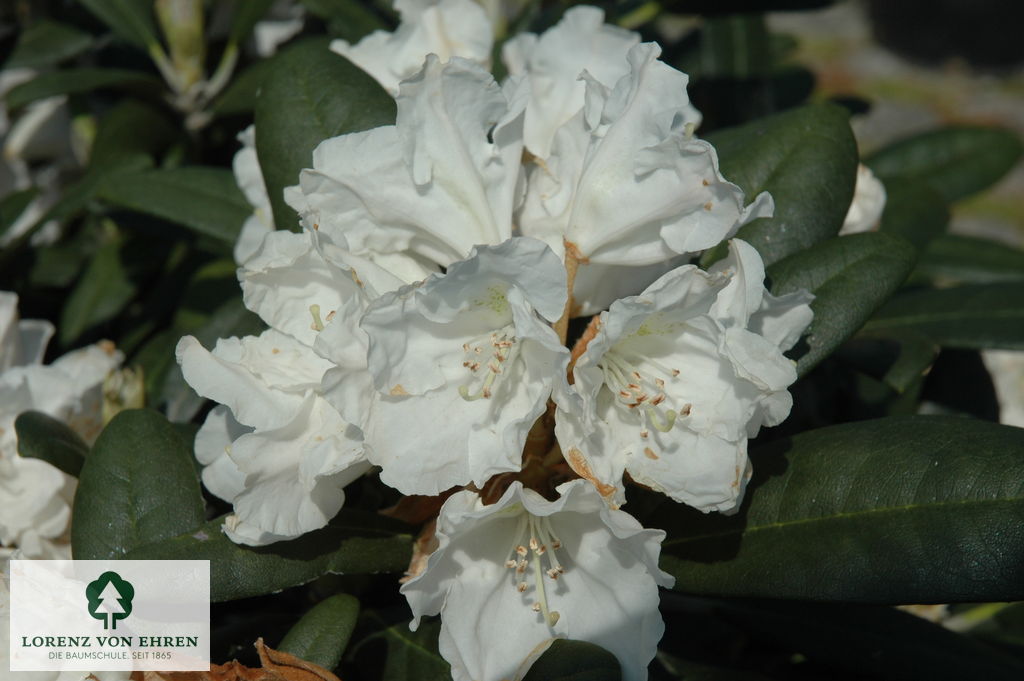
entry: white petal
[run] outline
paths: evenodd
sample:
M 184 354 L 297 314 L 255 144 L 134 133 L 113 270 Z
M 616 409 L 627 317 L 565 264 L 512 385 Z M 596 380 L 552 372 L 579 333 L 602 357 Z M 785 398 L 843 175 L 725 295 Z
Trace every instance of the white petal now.
M 885 207 L 887 199 L 885 187 L 877 178 L 868 167 L 859 163 L 853 199 L 844 220 L 839 235 L 869 231 L 877 227 Z
M 245 476 L 231 459 L 228 452 L 233 442 L 253 429 L 242 425 L 232 417 L 229 408 L 219 404 L 210 412 L 195 438 L 194 447 L 196 458 L 203 465 L 202 480 L 206 488 L 214 495 L 230 503 L 239 494 L 244 490 Z
M 502 48 L 503 59 L 511 75 L 524 74 L 528 77 L 531 93 L 524 128 L 526 146 L 532 154 L 544 158 L 549 157 L 556 130 L 571 119 L 583 107 L 586 85 L 578 78 L 584 70 L 599 82 L 610 88 L 630 70 L 625 56 L 630 48 L 641 40 L 638 34 L 604 22 L 604 11 L 587 5 L 569 8 L 558 23 L 539 37 L 529 33 L 522 33 L 506 42 Z
M 329 225 L 344 234 L 350 249 L 361 256 L 369 251 L 388 253 L 411 251 L 444 266 L 465 257 L 475 244 L 497 244 L 511 236 L 511 218 L 520 171 L 522 111 L 510 110 L 504 94 L 489 74 L 468 62 L 457 59 L 444 67 L 432 56 L 422 72 L 404 83 L 398 101 L 398 124 L 325 140 L 314 151 L 313 168 L 300 174 L 300 187 L 306 198 L 304 219 L 317 225 Z
M 396 0 L 394 7 L 399 12 L 401 20 L 395 33 L 376 30 L 354 46 L 343 40 L 334 40 L 330 46 L 331 50 L 347 58 L 375 78 L 381 86 L 394 96 L 399 92 L 399 83 L 411 77 L 420 70 L 427 55 L 435 53 L 443 63 L 456 56 L 469 59 L 484 67 L 489 67 L 492 42 L 492 29 L 486 14 L 479 5 L 468 0 Z

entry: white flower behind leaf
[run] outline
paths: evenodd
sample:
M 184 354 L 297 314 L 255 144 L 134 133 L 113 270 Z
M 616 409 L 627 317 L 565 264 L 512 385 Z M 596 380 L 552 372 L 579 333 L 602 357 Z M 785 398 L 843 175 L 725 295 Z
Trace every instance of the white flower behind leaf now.
M 400 588 L 412 607 L 414 631 L 423 616 L 441 613 L 440 653 L 451 665 L 454 681 L 494 681 L 523 678 L 534 660 L 558 637 L 592 642 L 617 656 L 625 681 L 643 681 L 665 627 L 658 612 L 658 586 L 671 587 L 674 578 L 657 568 L 663 531 L 645 529 L 626 512 L 609 509 L 589 483 L 578 480 L 558 486 L 559 498 L 551 502 L 515 481 L 495 504 L 484 505 L 476 493 L 462 490 L 444 502 L 437 524 L 438 547 L 428 558 L 426 570 Z
M 43 412 L 66 423 L 90 445 L 102 430 L 103 382 L 105 377 L 121 363 L 123 356 L 110 342 L 103 342 L 67 353 L 48 366 L 41 363 L 47 344 L 54 330 L 49 322 L 38 320 L 18 320 L 16 294 L 0 291 L 0 546 L 17 546 L 26 558 L 56 559 L 71 557 L 67 535 L 76 480 L 43 460 L 18 455 L 15 421 L 20 413 L 31 410 Z
M 452 486 L 474 482 L 480 486 L 496 473 L 519 470 L 526 434 L 543 411 L 554 386 L 563 382 L 569 354 L 548 324 L 560 316 L 566 299 L 565 269 L 543 242 L 517 237 L 497 246 L 476 248 L 469 259 L 453 264 L 444 275 L 433 275 L 420 284 L 408 285 L 371 303 L 361 323 L 369 339 L 368 366 L 377 390 L 366 426 L 367 457 L 382 468 L 381 480 L 406 494 L 436 494 Z
M 859 164 L 853 198 L 839 233 L 843 235 L 869 231 L 877 228 L 885 207 L 887 199 L 887 194 L 883 184 L 865 164 Z
M 777 298 L 764 291 L 764 266 L 757 252 L 743 241 L 733 240 L 728 258 L 709 273 L 689 264 L 667 273 L 638 296 L 618 300 L 596 320 L 596 331 L 573 368 L 574 392 L 558 398 L 556 435 L 569 464 L 613 503 L 623 502 L 622 477 L 625 470 L 637 482 L 704 511 L 733 509 L 741 498 L 748 475 L 747 442 L 764 425 L 777 425 L 788 415 L 792 401 L 787 389 L 797 378 L 793 362 L 781 354 L 792 346 L 811 320 L 810 295 L 803 292 Z
M 386 90 L 394 96 L 398 94 L 400 82 L 414 75 L 421 69 L 428 54 L 436 55 L 442 62 L 449 62 L 454 56 L 470 60 L 485 68 L 489 66 L 493 39 L 491 25 L 486 13 L 479 5 L 469 0 L 395 0 L 394 5 L 400 16 L 400 24 L 395 32 L 375 31 L 354 45 L 340 39 L 332 42 L 329 49 L 347 58 L 368 73 Z
M 251 125 L 237 135 L 242 145 L 233 158 L 232 169 L 237 184 L 243 193 L 247 201 L 253 208 L 253 212 L 244 222 L 235 245 L 233 253 L 236 263 L 242 264 L 257 252 L 266 234 L 275 229 L 272 208 L 257 155 L 255 144 L 255 128 Z
M 687 76 L 657 60 L 661 48 L 649 42 L 632 47 L 628 54 L 629 72 L 610 89 L 588 75 L 584 109 L 557 130 L 549 159 L 531 169 L 527 194 L 517 222 L 525 235 L 542 238 L 560 253 L 563 241 L 571 244 L 579 261 L 607 265 L 654 265 L 680 254 L 696 252 L 713 246 L 732 235 L 744 221 L 771 213 L 771 198 L 765 193 L 745 208 L 743 191 L 720 176 L 716 152 L 710 144 L 691 135 L 700 118 L 686 95 Z
M 403 83 L 397 102 L 397 124 L 324 140 L 313 152 L 313 168 L 302 171 L 298 190 L 287 191 L 286 198 L 312 229 L 328 228 L 343 235 L 350 250 L 360 256 L 404 253 L 446 266 L 467 256 L 474 244 L 498 244 L 512 236 L 512 218 L 520 178 L 522 103 L 511 90 L 512 102 L 490 75 L 474 64 L 458 58 L 446 65 L 430 56 L 422 71 Z

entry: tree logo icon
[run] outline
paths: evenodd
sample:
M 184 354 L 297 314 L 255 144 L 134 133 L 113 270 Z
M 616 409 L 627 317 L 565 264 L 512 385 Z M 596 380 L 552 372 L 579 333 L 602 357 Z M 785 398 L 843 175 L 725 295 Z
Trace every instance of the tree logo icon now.
M 104 629 L 116 629 L 116 621 L 125 619 L 132 613 L 132 603 L 135 593 L 133 585 L 114 571 L 108 571 L 99 576 L 95 581 L 89 583 L 86 588 L 86 596 L 88 600 L 88 611 L 93 618 L 104 620 Z

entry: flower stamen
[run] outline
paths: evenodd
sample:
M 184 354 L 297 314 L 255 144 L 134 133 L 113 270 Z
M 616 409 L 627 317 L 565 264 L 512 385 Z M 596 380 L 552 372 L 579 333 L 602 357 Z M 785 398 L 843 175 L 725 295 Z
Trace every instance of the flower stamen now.
M 498 377 L 504 373 L 502 365 L 513 357 L 517 348 L 515 336 L 510 336 L 507 328 L 500 331 L 491 333 L 488 340 L 474 344 L 466 343 L 462 344 L 463 352 L 470 357 L 462 362 L 463 367 L 468 368 L 473 375 L 470 382 L 459 387 L 459 394 L 465 401 L 474 401 L 481 398 L 488 399 L 492 396 Z M 479 389 L 472 391 L 471 386 L 479 376 L 477 374 L 483 366 L 487 369 Z M 485 364 L 475 357 L 483 354 L 483 347 L 486 343 L 491 346 L 490 358 Z

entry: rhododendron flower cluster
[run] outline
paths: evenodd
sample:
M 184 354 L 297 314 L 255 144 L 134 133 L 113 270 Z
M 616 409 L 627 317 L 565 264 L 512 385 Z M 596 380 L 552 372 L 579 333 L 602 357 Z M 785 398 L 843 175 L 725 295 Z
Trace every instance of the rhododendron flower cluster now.
M 437 548 L 402 587 L 416 616 L 442 614 L 441 650 L 457 679 L 519 679 L 550 642 L 562 636 L 596 642 L 617 655 L 626 679 L 643 679 L 662 632 L 656 589 L 673 581 L 657 567 L 662 531 L 646 530 L 628 513 L 629 479 L 706 512 L 735 510 L 748 479 L 747 439 L 787 418 L 796 371 L 785 355 L 812 319 L 807 292 L 774 297 L 764 287 L 764 264 L 754 248 L 733 238 L 726 258 L 705 271 L 693 263 L 699 253 L 730 239 L 746 221 L 772 213 L 771 196 L 748 197 L 720 173 L 714 147 L 695 136 L 700 117 L 686 95 L 687 77 L 659 60 L 659 47 L 604 23 L 600 10 L 579 6 L 543 36 L 523 34 L 504 45 L 508 78 L 500 84 L 486 71 L 492 35 L 472 28 L 487 17 L 473 2 L 399 3 L 403 23 L 396 32 L 331 46 L 366 69 L 397 98 L 396 124 L 324 140 L 285 197 L 301 218 L 302 232 L 270 231 L 268 202 L 247 132 L 234 169 L 256 213 L 236 253 L 244 301 L 270 328 L 258 337 L 220 339 L 211 351 L 186 336 L 176 350 L 186 379 L 200 394 L 218 402 L 195 441 L 206 487 L 235 506 L 224 530 L 236 541 L 260 546 L 323 527 L 344 503 L 344 486 L 376 466 L 382 481 L 406 495 L 435 495 L 462 488 L 445 501 L 436 524 Z M 568 334 L 569 319 L 593 316 L 578 339 Z M 501 615 L 489 625 L 468 614 L 485 610 Z

